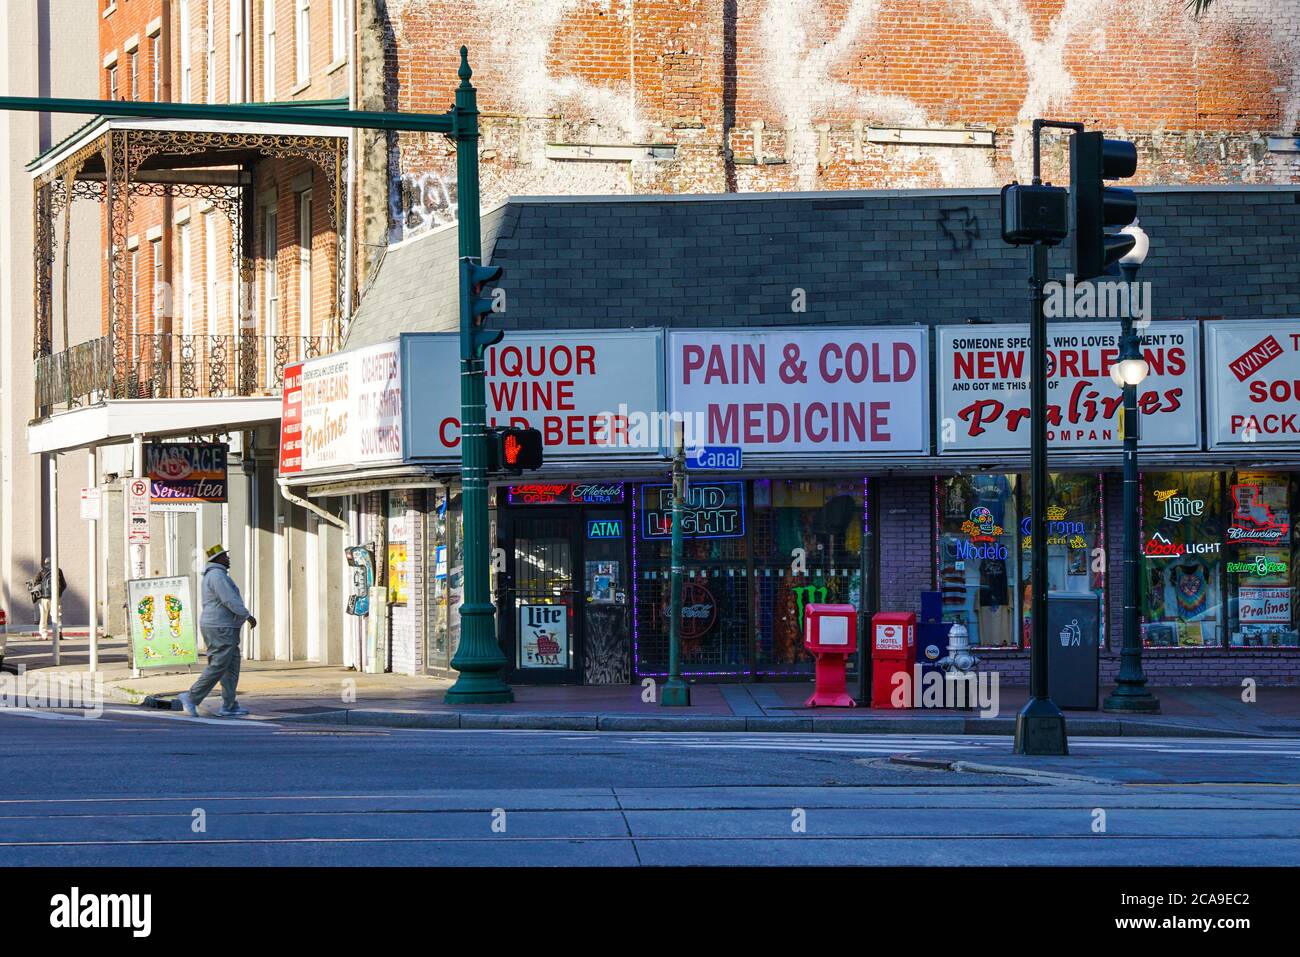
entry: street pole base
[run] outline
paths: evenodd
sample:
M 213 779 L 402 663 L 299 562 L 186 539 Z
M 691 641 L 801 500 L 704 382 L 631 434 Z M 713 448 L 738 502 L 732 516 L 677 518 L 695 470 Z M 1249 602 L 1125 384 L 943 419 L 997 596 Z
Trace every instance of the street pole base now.
M 679 678 L 668 682 L 661 691 L 660 705 L 666 707 L 675 707 L 690 706 L 690 687 Z
M 1119 713 L 1160 714 L 1160 704 L 1158 699 L 1144 688 L 1139 690 L 1129 690 L 1121 686 L 1117 688 L 1103 700 L 1102 707 L 1103 712 Z
M 1053 756 L 1069 755 L 1065 723 L 1065 717 L 1058 707 L 1048 698 L 1031 698 L 1016 717 L 1014 750 L 1015 754 Z
M 482 704 L 511 703 L 515 700 L 513 690 L 500 679 L 496 673 L 480 674 L 472 674 L 462 672 L 453 686 L 445 693 L 444 702 L 448 704 Z

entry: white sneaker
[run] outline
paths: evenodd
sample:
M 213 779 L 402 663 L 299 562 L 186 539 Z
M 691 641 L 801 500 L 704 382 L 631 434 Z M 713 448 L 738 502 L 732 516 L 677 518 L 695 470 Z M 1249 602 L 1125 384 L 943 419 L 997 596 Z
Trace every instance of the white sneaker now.
M 237 704 L 233 709 L 228 709 L 224 706 L 216 713 L 221 717 L 233 717 L 248 716 L 250 712 Z
M 183 692 L 178 696 L 183 710 L 191 716 L 198 716 L 197 708 L 188 692 Z

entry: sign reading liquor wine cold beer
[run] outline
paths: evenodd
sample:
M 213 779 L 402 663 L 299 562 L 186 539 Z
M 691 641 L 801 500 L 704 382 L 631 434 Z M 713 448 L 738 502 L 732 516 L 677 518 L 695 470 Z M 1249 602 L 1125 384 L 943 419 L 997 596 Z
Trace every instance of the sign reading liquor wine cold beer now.
M 662 420 L 662 334 L 657 330 L 576 330 L 564 332 L 510 332 L 501 343 L 488 349 L 485 356 L 487 425 L 539 429 L 547 456 L 627 455 L 631 450 L 658 454 L 672 437 Z M 406 383 L 405 433 L 407 460 L 457 460 L 460 456 L 459 336 L 444 334 L 408 334 L 401 337 L 403 379 Z
M 391 342 L 286 366 L 282 402 L 280 466 L 281 474 L 324 469 L 334 469 L 401 460 L 403 456 L 402 414 L 403 404 L 397 342 Z
M 1300 320 L 1271 320 L 1206 322 L 1207 438 L 1211 449 L 1238 448 L 1249 445 L 1300 444 Z
M 944 327 L 938 330 L 937 434 L 940 453 L 979 452 L 1030 448 L 1029 331 L 1027 325 L 1003 325 Z M 1048 441 L 1051 452 L 1119 447 L 1122 441 L 1121 425 L 1122 393 L 1110 377 L 1110 368 L 1119 358 L 1120 323 L 1053 323 L 1048 325 Z M 1141 446 L 1176 449 L 1200 447 L 1198 344 L 1196 324 L 1188 322 L 1154 322 L 1143 333 L 1143 350 L 1152 372 L 1138 388 Z
M 668 337 L 669 411 L 685 416 L 687 446 L 739 446 L 744 454 L 788 452 L 821 453 L 924 453 L 929 445 L 927 331 L 919 327 L 886 327 L 748 331 L 671 331 Z

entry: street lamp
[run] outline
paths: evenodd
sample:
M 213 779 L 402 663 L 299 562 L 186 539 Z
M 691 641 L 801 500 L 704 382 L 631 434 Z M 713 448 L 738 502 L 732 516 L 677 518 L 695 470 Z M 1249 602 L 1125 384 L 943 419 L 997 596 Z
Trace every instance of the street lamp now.
M 1149 250 L 1149 239 L 1136 220 L 1121 231 L 1135 238 L 1134 247 L 1119 260 L 1122 275 L 1130 287 L 1129 308 L 1123 316 L 1119 360 L 1111 366 L 1111 378 L 1123 391 L 1123 450 L 1124 578 L 1123 639 L 1120 668 L 1115 689 L 1103 702 L 1103 710 L 1110 712 L 1143 713 L 1160 713 L 1159 700 L 1146 688 L 1147 680 L 1142 667 L 1142 643 L 1138 610 L 1139 512 L 1137 448 L 1138 440 L 1137 388 L 1149 373 L 1149 366 L 1142 354 L 1139 335 L 1133 326 L 1131 303 L 1137 273 Z

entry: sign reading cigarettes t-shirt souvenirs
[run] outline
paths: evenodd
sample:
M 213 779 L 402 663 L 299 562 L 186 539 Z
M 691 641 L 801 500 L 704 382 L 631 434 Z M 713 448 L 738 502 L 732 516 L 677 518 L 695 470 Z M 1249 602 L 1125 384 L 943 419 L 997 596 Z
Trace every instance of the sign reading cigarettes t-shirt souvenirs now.
M 1272 445 L 1300 443 L 1300 319 L 1251 321 L 1218 321 L 1206 323 L 1207 381 L 1207 437 L 1211 448 L 1239 448 L 1244 444 Z
M 723 331 L 675 331 L 669 333 L 669 411 L 684 414 L 688 445 L 741 446 L 745 453 L 788 452 L 925 452 L 928 448 L 927 332 L 921 327 L 810 330 Z
M 941 453 L 1028 449 L 1030 444 L 1029 327 L 1009 324 L 944 327 L 938 330 L 937 437 Z M 1118 360 L 1120 324 L 1107 322 L 1048 324 L 1048 444 L 1053 452 L 1118 447 L 1122 442 L 1122 391 L 1110 378 L 1110 366 Z M 1199 392 L 1197 328 L 1193 322 L 1152 322 L 1143 332 L 1143 351 L 1151 372 L 1138 388 L 1138 406 L 1141 417 L 1140 442 L 1145 447 L 1199 449 Z
M 286 366 L 282 406 L 280 472 L 285 473 L 344 467 L 402 459 L 403 448 L 401 422 L 402 395 L 397 342 L 391 342 Z
M 658 427 L 662 402 L 662 336 L 657 330 L 577 330 L 565 333 L 508 332 L 501 343 L 488 349 L 484 360 L 488 426 L 532 427 L 540 430 L 547 455 L 592 455 L 664 448 L 666 441 Z M 407 460 L 460 458 L 460 389 L 458 336 L 442 334 L 410 334 L 402 337 L 402 364 L 405 381 Z

